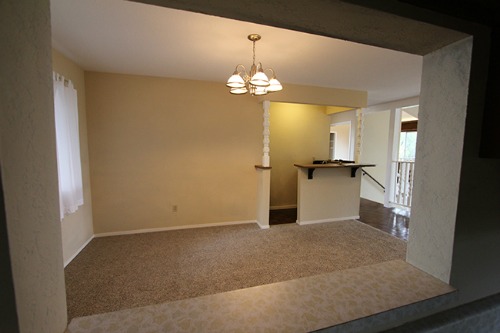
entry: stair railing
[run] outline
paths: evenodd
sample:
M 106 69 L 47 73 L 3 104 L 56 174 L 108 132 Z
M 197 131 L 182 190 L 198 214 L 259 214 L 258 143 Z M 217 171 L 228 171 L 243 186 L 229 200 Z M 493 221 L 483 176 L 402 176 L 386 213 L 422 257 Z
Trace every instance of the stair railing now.
M 395 204 L 406 207 L 411 207 L 411 203 L 413 191 L 414 170 L 415 162 L 413 161 L 393 161 L 394 165 L 395 175 L 395 179 L 392 196 L 389 201 Z
M 385 187 L 370 174 L 362 168 L 361 167 L 362 173 L 362 175 L 366 175 L 382 188 L 385 193 Z

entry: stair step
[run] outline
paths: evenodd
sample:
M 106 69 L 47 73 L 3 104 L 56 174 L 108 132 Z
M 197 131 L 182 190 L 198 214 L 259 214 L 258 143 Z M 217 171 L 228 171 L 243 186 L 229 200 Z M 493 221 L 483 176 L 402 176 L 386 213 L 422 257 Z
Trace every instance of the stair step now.
M 114 332 L 132 331 L 136 327 L 138 332 L 248 332 L 252 331 L 267 332 L 307 332 L 321 330 L 328 332 L 365 332 L 389 328 L 402 323 L 408 319 L 433 311 L 454 300 L 456 289 L 401 260 L 395 260 L 362 267 L 222 293 L 143 307 L 77 318 L 73 319 L 68 327 L 67 333 L 80 333 L 97 331 Z

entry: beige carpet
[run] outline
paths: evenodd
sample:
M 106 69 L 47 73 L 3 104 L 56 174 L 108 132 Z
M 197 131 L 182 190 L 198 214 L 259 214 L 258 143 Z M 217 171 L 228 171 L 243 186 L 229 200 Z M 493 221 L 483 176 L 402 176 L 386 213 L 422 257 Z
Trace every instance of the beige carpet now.
M 182 230 L 100 238 L 94 239 L 65 269 L 69 319 L 77 317 L 205 295 L 319 274 L 386 261 L 405 258 L 406 246 L 405 242 L 357 221 L 349 221 L 302 226 L 294 224 L 276 225 L 267 230 L 261 230 L 255 224 Z

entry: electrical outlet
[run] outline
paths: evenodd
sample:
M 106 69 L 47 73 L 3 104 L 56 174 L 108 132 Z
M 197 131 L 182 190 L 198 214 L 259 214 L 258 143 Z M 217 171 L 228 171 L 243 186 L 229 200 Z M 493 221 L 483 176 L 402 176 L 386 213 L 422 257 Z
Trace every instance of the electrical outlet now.
M 176 205 L 172 205 L 172 211 L 173 213 L 177 213 L 178 209 L 178 206 Z

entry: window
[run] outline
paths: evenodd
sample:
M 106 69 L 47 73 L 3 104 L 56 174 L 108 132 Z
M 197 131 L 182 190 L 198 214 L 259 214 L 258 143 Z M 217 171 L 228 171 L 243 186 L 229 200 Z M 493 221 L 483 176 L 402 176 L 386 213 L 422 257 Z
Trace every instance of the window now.
M 61 220 L 67 215 L 76 211 L 79 206 L 83 204 L 83 191 L 81 170 L 79 136 L 78 117 L 77 92 L 74 88 L 72 82 L 67 80 L 59 74 L 54 73 L 54 102 L 58 172 L 59 190 L 60 216 Z
M 329 152 L 330 152 L 329 157 L 330 160 L 334 160 L 335 158 L 335 154 L 336 136 L 337 132 L 331 132 L 330 135 Z
M 416 148 L 417 132 L 401 132 L 400 136 L 399 153 L 399 161 L 415 161 Z

